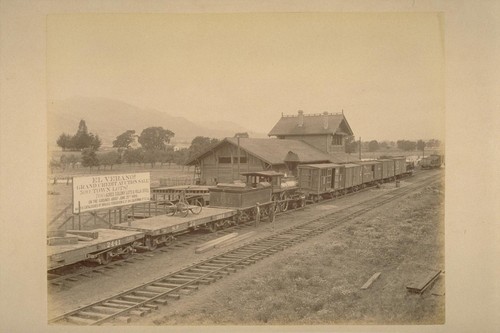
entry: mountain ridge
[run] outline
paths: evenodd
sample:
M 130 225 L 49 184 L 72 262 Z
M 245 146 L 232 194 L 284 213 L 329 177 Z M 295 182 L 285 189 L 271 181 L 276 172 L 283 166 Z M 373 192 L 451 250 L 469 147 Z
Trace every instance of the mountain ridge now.
M 217 128 L 207 127 L 215 123 L 206 123 L 202 125 L 189 120 L 184 117 L 175 115 L 152 108 L 142 108 L 126 102 L 107 98 L 74 97 L 69 99 L 49 101 L 47 113 L 48 119 L 48 138 L 49 146 L 56 146 L 56 140 L 62 132 L 72 135 L 76 132 L 80 120 L 84 119 L 90 132 L 99 135 L 103 142 L 103 146 L 112 146 L 112 142 L 119 135 L 127 130 L 135 130 L 138 135 L 147 127 L 160 126 L 175 133 L 172 142 L 190 143 L 195 136 L 204 136 L 215 138 L 233 137 L 236 132 L 248 132 L 251 137 L 266 137 L 266 134 L 253 132 L 238 124 L 227 121 L 216 122 Z

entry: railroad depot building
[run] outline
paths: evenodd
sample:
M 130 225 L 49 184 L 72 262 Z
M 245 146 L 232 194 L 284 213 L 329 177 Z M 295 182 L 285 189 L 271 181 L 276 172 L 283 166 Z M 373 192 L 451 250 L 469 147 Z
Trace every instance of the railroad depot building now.
M 195 179 L 199 184 L 212 185 L 245 179 L 239 175 L 244 172 L 252 172 L 266 170 L 273 170 L 291 176 L 296 175 L 297 165 L 313 163 L 345 163 L 359 161 L 354 155 L 350 155 L 344 152 L 344 147 L 347 137 L 352 136 L 353 133 L 343 114 L 332 114 L 326 113 L 309 115 L 299 111 L 296 116 L 283 115 L 268 135 L 278 138 L 227 138 L 190 159 L 185 164 L 195 166 Z

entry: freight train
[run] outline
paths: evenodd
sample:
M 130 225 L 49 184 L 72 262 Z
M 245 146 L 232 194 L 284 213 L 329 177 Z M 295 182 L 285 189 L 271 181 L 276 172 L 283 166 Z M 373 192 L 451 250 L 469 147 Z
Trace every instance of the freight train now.
M 258 220 L 266 218 L 273 219 L 275 214 L 323 200 L 358 191 L 368 186 L 399 179 L 409 175 L 414 171 L 412 165 L 406 162 L 404 156 L 384 159 L 344 164 L 325 163 L 298 165 L 297 178 L 290 178 L 281 173 L 273 171 L 264 171 L 241 173 L 247 180 L 230 183 L 220 183 L 212 187 L 205 187 L 158 189 L 153 191 L 153 198 L 169 204 L 164 209 L 170 213 L 146 218 L 140 218 L 113 225 L 111 229 L 101 229 L 86 231 L 67 231 L 66 237 L 52 238 L 48 239 L 48 270 L 50 271 L 77 263 L 90 261 L 99 264 L 106 264 L 115 258 L 127 257 L 137 250 L 150 251 L 174 241 L 177 236 L 200 229 L 205 229 L 213 232 L 223 228 L 252 220 Z M 186 200 L 182 209 L 170 202 L 178 200 L 179 195 L 186 196 Z

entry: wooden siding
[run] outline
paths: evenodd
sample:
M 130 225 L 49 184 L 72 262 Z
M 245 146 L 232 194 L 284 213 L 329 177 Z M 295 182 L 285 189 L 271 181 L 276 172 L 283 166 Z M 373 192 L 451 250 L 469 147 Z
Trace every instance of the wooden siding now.
M 238 148 L 232 144 L 226 143 L 205 156 L 200 160 L 201 178 L 201 184 L 206 185 L 215 185 L 218 183 L 230 183 L 237 180 L 245 181 L 245 177 L 238 174 L 238 165 L 237 160 L 238 152 Z M 292 173 L 283 165 L 273 166 L 271 169 L 268 164 L 255 156 L 251 155 L 240 149 L 240 157 L 247 159 L 245 163 L 240 163 L 240 173 L 247 172 L 252 172 L 266 170 L 272 170 L 289 174 Z M 230 158 L 231 163 L 219 163 L 219 157 L 226 157 Z

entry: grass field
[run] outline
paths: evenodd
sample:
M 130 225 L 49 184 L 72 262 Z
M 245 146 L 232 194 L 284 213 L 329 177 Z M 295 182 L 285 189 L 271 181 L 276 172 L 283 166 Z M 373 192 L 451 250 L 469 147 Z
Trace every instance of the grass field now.
M 233 324 L 260 325 L 290 324 L 297 325 L 368 324 L 443 324 L 445 319 L 445 297 L 433 295 L 434 287 L 444 291 L 444 275 L 422 295 L 407 292 L 406 286 L 423 272 L 430 269 L 444 269 L 444 253 L 443 190 L 442 185 L 432 185 L 397 202 L 359 218 L 313 240 L 258 263 L 238 278 L 229 278 L 220 286 L 204 293 L 198 293 L 184 305 L 170 308 L 152 321 L 157 325 L 229 325 Z M 376 272 L 381 272 L 380 277 L 366 290 L 359 289 Z

